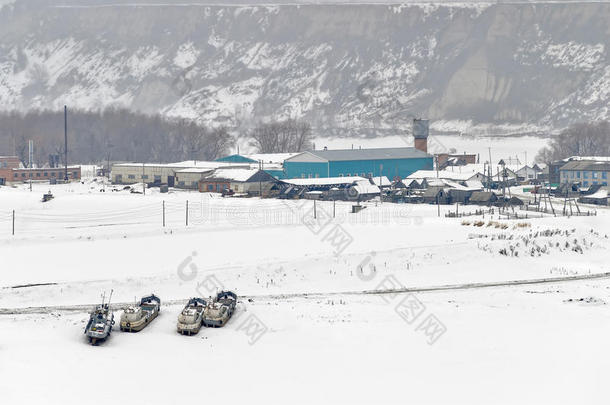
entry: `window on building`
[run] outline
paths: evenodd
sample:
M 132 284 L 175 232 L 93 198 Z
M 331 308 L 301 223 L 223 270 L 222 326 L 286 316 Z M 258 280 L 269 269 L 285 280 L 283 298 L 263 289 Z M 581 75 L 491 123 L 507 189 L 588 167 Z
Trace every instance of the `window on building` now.
M 346 177 L 351 177 L 351 173 L 346 173 Z
M 150 177 L 149 176 L 144 174 L 143 176 L 142 174 L 142 179 L 145 180 L 146 180 Z
M 157 175 L 154 176 L 154 181 L 156 182 L 160 182 L 161 180 L 161 176 Z
M 361 173 L 361 177 L 366 177 L 366 175 L 363 171 L 363 173 Z
M 577 172 L 576 173 L 576 177 L 580 179 L 581 175 L 581 172 L 579 171 Z
M 592 176 L 592 179 L 597 179 L 598 177 L 598 172 L 594 171 L 591 172 Z
M 56 177 L 56 173 L 55 172 L 51 172 L 51 177 Z
M 19 176 L 18 173 L 14 173 L 14 178 L 17 178 Z
M 588 177 L 588 173 L 587 171 L 583 171 L 583 178 L 587 179 Z
M 212 184 L 208 184 L 207 189 L 209 190 L 207 191 L 212 191 L 214 190 L 214 186 Z
M 130 174 L 129 176 L 128 174 L 128 178 L 131 179 L 135 179 L 135 175 Z
M 27 177 L 26 176 L 26 173 L 22 173 L 21 176 L 23 178 Z
M 588 187 L 589 183 L 588 181 L 584 181 L 583 184 L 584 187 Z
M 338 176 L 339 177 L 344 177 L 343 173 L 339 173 Z
M 44 172 L 43 175 L 44 177 L 48 177 L 48 172 Z
M 76 172 L 71 173 L 73 174 L 73 178 L 79 177 L 78 176 L 78 172 L 74 171 Z
M 179 181 L 178 184 L 180 187 L 184 187 L 185 183 L 184 181 Z
M 39 172 L 37 172 L 36 175 L 36 177 L 41 177 L 41 173 Z
M 608 177 L 608 172 L 602 172 L 602 179 L 607 179 Z
M 193 187 L 197 187 L 198 183 L 197 181 L 194 181 L 191 183 Z

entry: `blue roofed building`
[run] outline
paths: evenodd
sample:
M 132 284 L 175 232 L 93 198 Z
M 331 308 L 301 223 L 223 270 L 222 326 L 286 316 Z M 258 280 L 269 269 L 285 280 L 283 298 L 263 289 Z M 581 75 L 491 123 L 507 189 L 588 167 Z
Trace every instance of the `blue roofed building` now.
M 255 160 L 246 156 L 239 154 L 231 154 L 233 155 L 224 156 L 216 159 L 216 161 L 222 162 L 239 163 L 257 163 L 257 160 Z
M 285 178 L 303 178 L 356 176 L 369 177 L 385 176 L 391 179 L 404 178 L 418 170 L 433 170 L 433 156 L 413 147 L 402 147 L 400 148 L 349 149 L 337 150 L 317 150 L 304 152 L 289 158 L 284 161 Z
M 250 155 L 233 154 L 216 159 L 217 162 L 233 163 L 238 164 L 250 164 L 251 167 L 257 167 L 268 173 L 278 179 L 283 179 L 285 176 L 283 168 L 283 163 L 285 159 L 297 155 L 297 153 L 263 153 L 259 154 L 248 154 Z

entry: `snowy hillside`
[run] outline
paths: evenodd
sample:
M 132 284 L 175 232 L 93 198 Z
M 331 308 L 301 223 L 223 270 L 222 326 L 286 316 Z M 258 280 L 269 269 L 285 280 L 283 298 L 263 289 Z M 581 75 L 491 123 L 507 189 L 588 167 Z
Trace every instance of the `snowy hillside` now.
M 392 133 L 392 128 L 406 128 L 412 116 L 426 116 L 436 121 L 436 129 L 451 131 L 527 132 L 547 128 L 557 128 L 581 119 L 609 118 L 610 72 L 608 60 L 610 4 L 598 3 L 495 4 L 482 2 L 457 3 L 357 4 L 274 4 L 258 6 L 192 4 L 173 4 L 80 0 L 62 1 L 35 0 L 6 3 L 0 10 L 0 108 L 4 109 L 57 108 L 66 104 L 92 110 L 115 105 L 237 126 L 268 116 L 305 117 L 321 133 L 355 127 L 370 135 L 375 129 Z

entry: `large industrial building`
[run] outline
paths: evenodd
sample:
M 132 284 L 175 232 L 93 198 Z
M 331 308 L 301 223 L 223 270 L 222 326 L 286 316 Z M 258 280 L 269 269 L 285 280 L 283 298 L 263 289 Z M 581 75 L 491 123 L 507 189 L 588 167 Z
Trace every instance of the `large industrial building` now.
M 114 184 L 132 184 L 144 182 L 148 184 L 166 184 L 171 187 L 198 189 L 200 180 L 212 174 L 217 169 L 229 168 L 242 169 L 258 169 L 262 166 L 264 171 L 277 178 L 284 178 L 282 163 L 284 158 L 295 155 L 287 153 L 285 154 L 271 154 L 243 155 L 235 154 L 223 157 L 213 161 L 187 161 L 172 163 L 119 163 L 112 165 L 111 177 Z
M 176 178 L 181 170 L 188 169 L 204 169 L 200 173 L 199 179 L 203 173 L 222 167 L 232 166 L 232 163 L 201 161 L 185 161 L 174 163 L 121 163 L 112 165 L 111 177 L 113 183 L 120 184 L 133 184 L 142 182 L 156 184 L 166 184 L 171 187 L 178 185 Z M 187 182 L 196 181 L 192 177 L 183 172 L 182 186 L 186 186 Z M 192 187 L 197 188 L 197 186 Z
M 433 170 L 433 156 L 427 153 L 427 141 L 429 133 L 429 121 L 416 119 L 413 122 L 414 147 L 331 150 L 325 149 L 304 152 L 288 158 L 284 160 L 284 170 L 285 178 L 347 177 L 356 176 L 370 178 L 382 176 L 396 180 L 402 179 L 419 170 Z
M 19 158 L 15 156 L 4 156 L 0 158 L 0 185 L 5 185 L 15 183 L 34 181 L 64 181 L 66 174 L 66 167 L 55 167 L 29 168 L 21 167 Z M 81 176 L 81 170 L 80 166 L 68 166 L 67 171 L 68 180 L 80 180 Z
M 286 178 L 348 177 L 352 176 L 371 177 L 385 176 L 391 179 L 404 178 L 418 170 L 433 170 L 433 157 L 427 153 L 412 147 L 404 147 L 402 148 L 351 149 L 337 150 L 320 150 L 303 152 L 284 161 L 284 170 Z

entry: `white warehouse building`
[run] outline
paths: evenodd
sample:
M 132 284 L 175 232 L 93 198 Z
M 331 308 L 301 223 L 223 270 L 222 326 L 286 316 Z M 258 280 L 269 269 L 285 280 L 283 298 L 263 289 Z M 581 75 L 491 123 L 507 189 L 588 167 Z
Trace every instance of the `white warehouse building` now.
M 211 161 L 186 161 L 174 163 L 121 163 L 112 165 L 111 176 L 111 181 L 116 184 L 133 184 L 142 182 L 149 183 L 166 184 L 171 187 L 179 186 L 176 178 L 179 171 L 186 169 L 203 169 L 210 172 L 217 168 L 224 167 L 235 167 L 235 163 Z M 185 188 L 192 177 L 185 173 L 182 177 Z M 197 181 L 201 178 L 200 174 Z

